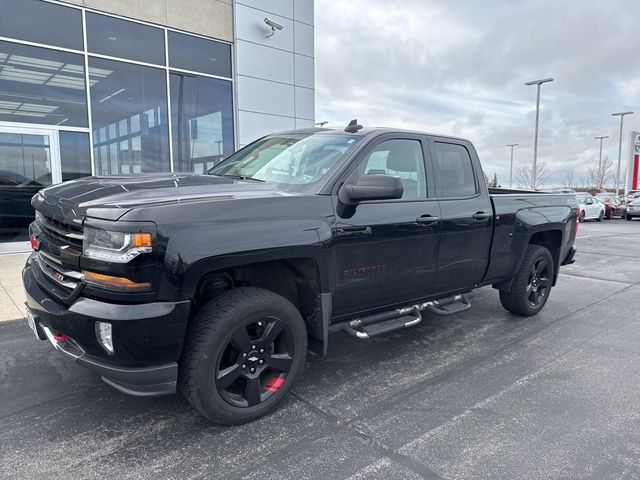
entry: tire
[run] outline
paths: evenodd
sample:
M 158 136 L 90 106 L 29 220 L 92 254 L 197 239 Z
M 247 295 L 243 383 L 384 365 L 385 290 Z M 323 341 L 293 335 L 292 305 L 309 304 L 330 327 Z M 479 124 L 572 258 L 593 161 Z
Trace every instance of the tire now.
M 631 221 L 632 219 L 632 217 L 630 215 L 626 214 L 625 217 L 627 221 Z
M 602 211 L 600 211 L 598 218 L 595 220 L 598 222 L 602 222 L 604 218 L 604 212 Z
M 580 213 L 579 218 L 579 222 L 582 223 L 585 221 L 585 213 L 583 209 Z
M 510 291 L 500 290 L 499 294 L 502 306 L 511 313 L 522 316 L 533 316 L 540 312 L 548 300 L 554 276 L 554 265 L 552 256 L 548 249 L 539 245 L 529 245 L 520 269 L 513 280 Z M 533 281 L 534 270 L 538 272 L 535 276 L 537 281 Z M 543 269 L 538 269 L 543 262 Z
M 290 391 L 302 372 L 307 352 L 307 334 L 304 321 L 295 306 L 283 297 L 267 290 L 250 287 L 244 287 L 231 290 L 208 302 L 192 317 L 180 364 L 179 379 L 181 392 L 194 408 L 211 421 L 226 425 L 235 425 L 250 422 L 273 411 Z
M 608 220 L 612 220 L 613 218 L 613 214 L 612 212 L 608 212 L 610 213 L 606 215 L 606 219 Z

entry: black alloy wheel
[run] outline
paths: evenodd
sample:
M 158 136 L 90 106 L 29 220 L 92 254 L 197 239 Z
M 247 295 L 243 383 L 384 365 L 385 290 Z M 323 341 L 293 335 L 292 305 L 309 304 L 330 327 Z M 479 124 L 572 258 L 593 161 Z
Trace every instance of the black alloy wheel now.
M 545 305 L 549 298 L 553 283 L 555 268 L 554 260 L 550 252 L 545 246 L 532 244 L 528 247 L 520 268 L 510 284 L 508 290 L 500 290 L 499 295 L 502 306 L 511 313 L 522 316 L 533 316 L 540 312 Z
M 583 209 L 580 213 L 579 218 L 579 222 L 582 223 L 585 221 L 585 213 Z
M 284 297 L 264 289 L 252 287 L 242 287 L 230 290 L 204 304 L 191 319 L 179 367 L 179 382 L 182 393 L 197 411 L 212 421 L 227 425 L 247 423 L 267 414 L 276 408 L 295 384 L 303 369 L 307 350 L 307 333 L 305 323 L 296 307 Z
M 545 301 L 552 283 L 550 275 L 550 266 L 546 258 L 540 256 L 533 264 L 530 269 L 529 278 L 526 290 L 528 302 L 532 308 L 538 308 L 539 305 Z
M 218 391 L 227 402 L 236 407 L 253 407 L 267 400 L 283 386 L 292 367 L 295 350 L 291 329 L 281 320 L 275 317 L 268 316 L 246 325 L 239 325 L 228 343 L 219 356 L 215 374 L 215 384 Z

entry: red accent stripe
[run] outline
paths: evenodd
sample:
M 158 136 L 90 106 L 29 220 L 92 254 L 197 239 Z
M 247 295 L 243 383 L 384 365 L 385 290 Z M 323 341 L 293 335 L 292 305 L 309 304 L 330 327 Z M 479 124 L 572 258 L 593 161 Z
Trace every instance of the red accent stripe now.
M 269 391 L 274 393 L 278 391 L 285 381 L 285 379 L 279 377 L 275 377 L 271 379 L 263 386 L 263 390 Z
M 633 172 L 631 190 L 635 190 L 638 189 L 638 175 L 639 161 L 640 157 L 637 153 L 635 156 L 634 154 L 633 167 Z

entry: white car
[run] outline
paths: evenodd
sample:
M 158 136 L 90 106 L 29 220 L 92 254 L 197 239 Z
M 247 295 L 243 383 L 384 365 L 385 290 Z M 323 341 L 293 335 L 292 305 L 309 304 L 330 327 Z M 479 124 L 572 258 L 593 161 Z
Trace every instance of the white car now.
M 628 208 L 625 217 L 627 220 L 631 220 L 636 217 L 640 217 L 640 197 L 634 200 L 628 204 Z
M 576 197 L 579 209 L 580 209 L 579 220 L 581 222 L 594 219 L 598 221 L 603 221 L 605 214 L 605 205 L 597 198 L 589 194 L 578 194 Z

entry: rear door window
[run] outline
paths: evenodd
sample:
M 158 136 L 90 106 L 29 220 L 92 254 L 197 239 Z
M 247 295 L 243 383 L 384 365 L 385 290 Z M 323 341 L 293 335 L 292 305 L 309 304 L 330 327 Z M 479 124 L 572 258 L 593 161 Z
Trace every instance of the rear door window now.
M 441 192 L 440 197 L 447 198 L 457 198 L 474 196 L 478 193 L 478 189 L 471 158 L 468 149 L 462 145 L 449 143 L 435 142 L 435 146 L 436 160 L 440 176 L 440 186 Z

